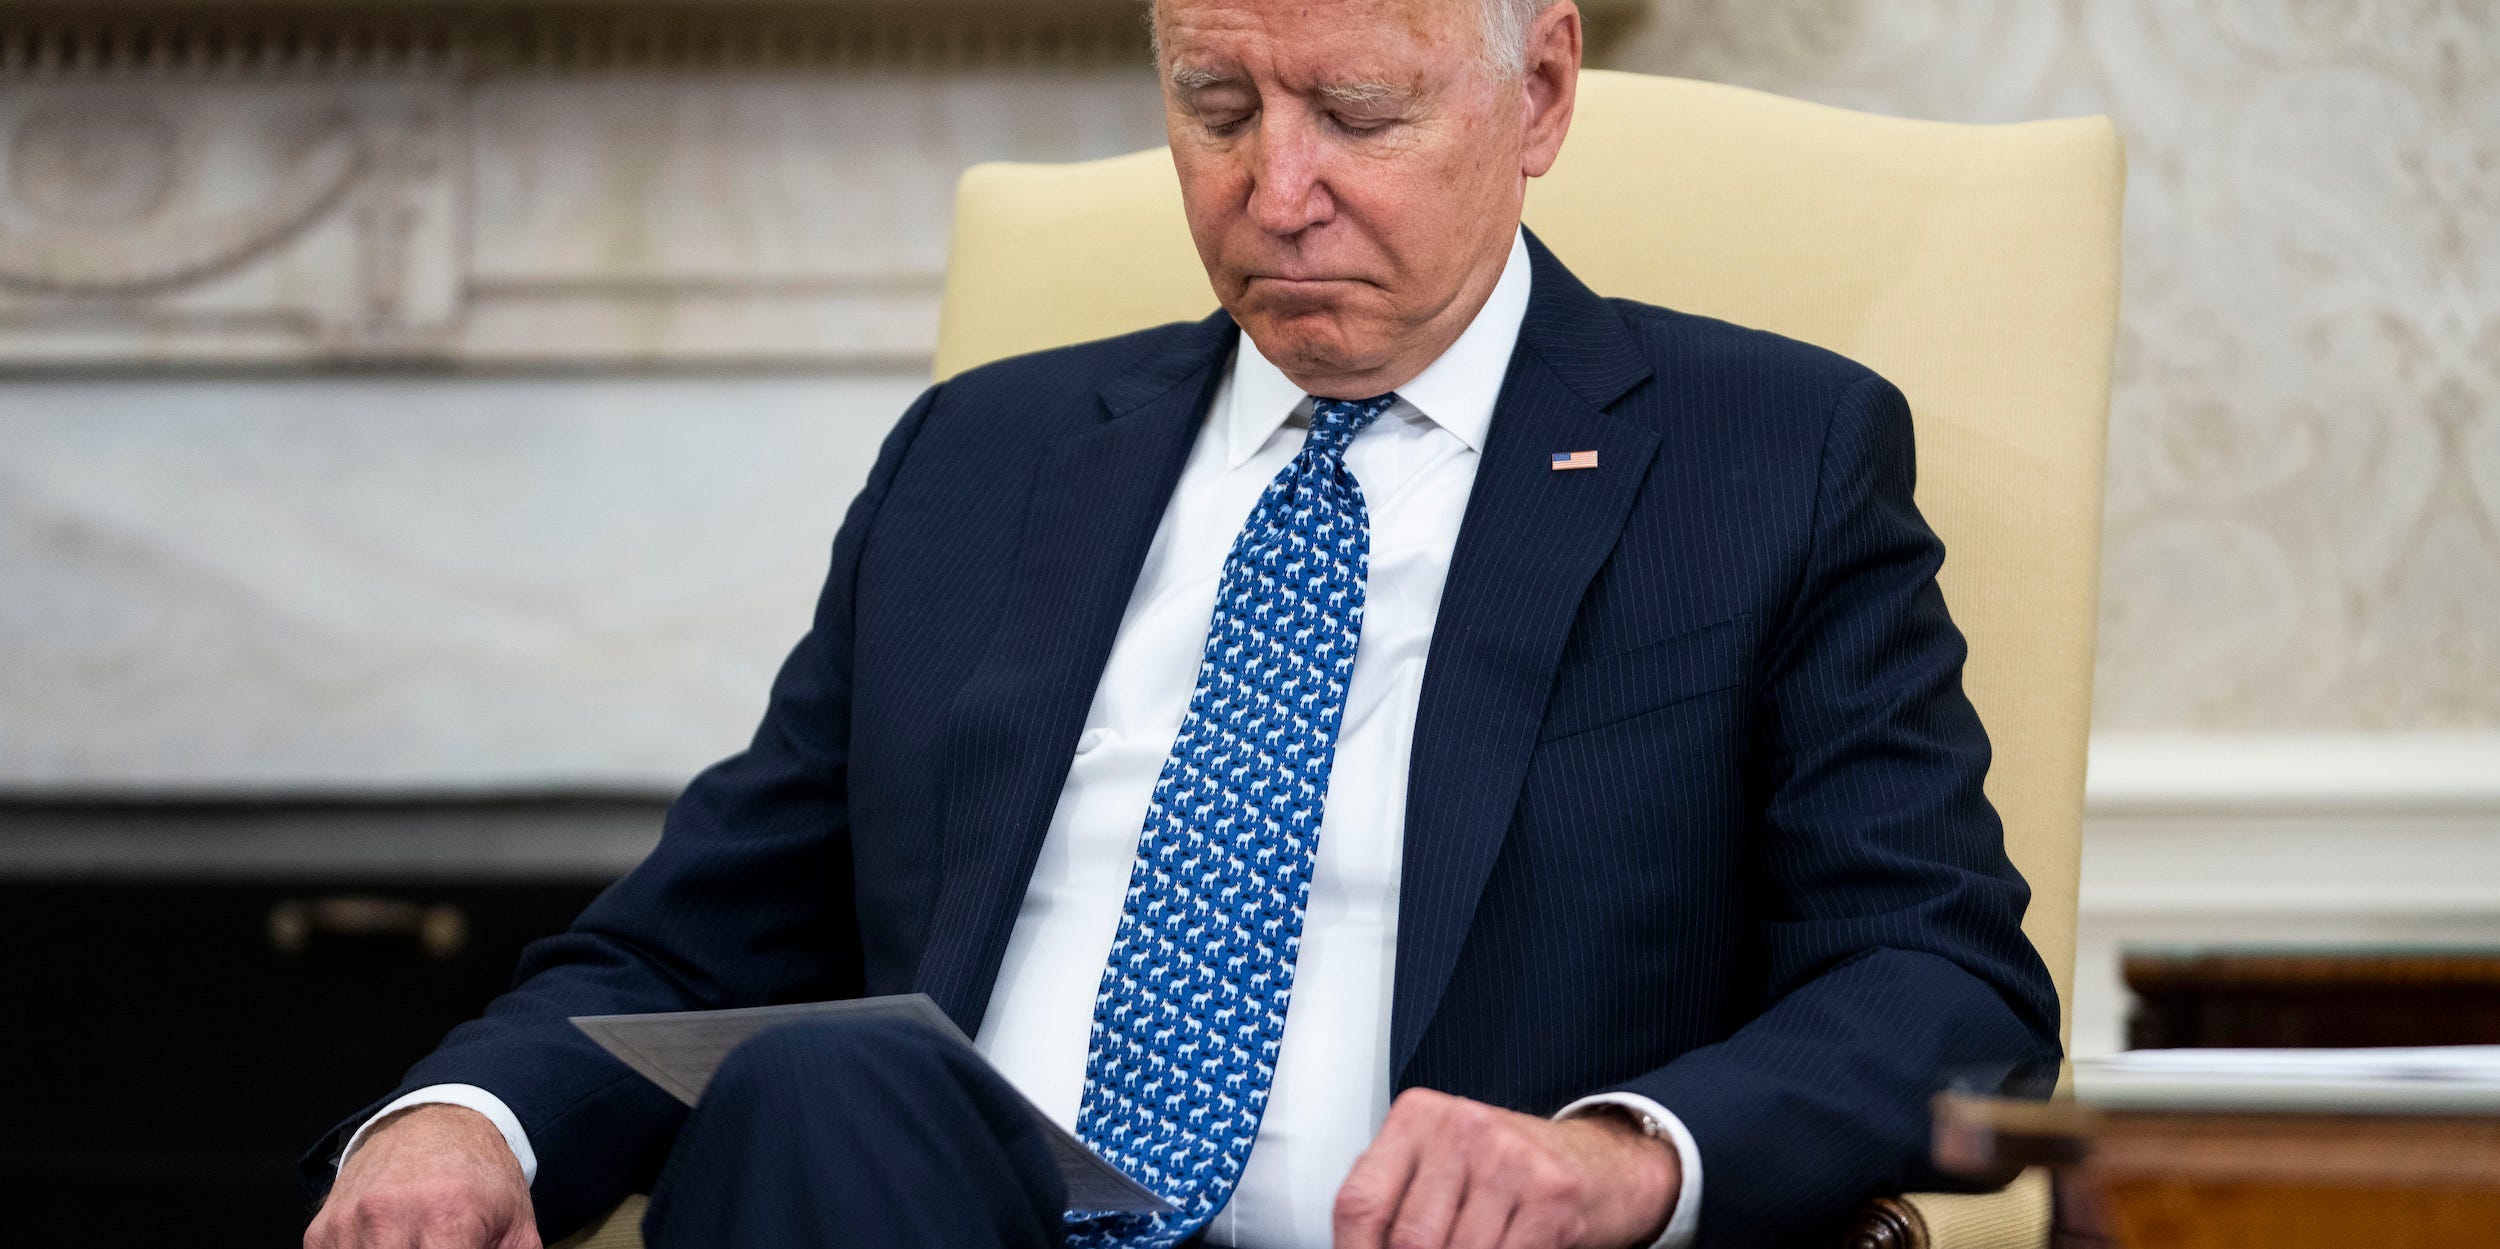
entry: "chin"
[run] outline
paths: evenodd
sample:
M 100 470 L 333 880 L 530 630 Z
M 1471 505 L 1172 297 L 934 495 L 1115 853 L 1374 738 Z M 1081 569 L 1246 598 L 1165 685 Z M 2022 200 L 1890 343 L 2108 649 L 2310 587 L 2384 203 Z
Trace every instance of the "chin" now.
M 1248 310 L 1235 318 L 1267 358 L 1290 373 L 1323 376 L 1363 371 L 1365 356 L 1338 317 L 1325 313 L 1302 313 L 1279 315 L 1272 311 Z

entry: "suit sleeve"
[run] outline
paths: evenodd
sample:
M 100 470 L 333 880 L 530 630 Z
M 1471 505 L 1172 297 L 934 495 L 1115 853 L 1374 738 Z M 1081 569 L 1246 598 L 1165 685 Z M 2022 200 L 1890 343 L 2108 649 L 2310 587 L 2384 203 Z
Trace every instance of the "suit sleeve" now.
M 301 1169 L 315 1192 L 326 1191 L 339 1148 L 375 1110 L 411 1090 L 438 1084 L 476 1085 L 504 1101 L 524 1127 L 540 1162 L 532 1192 L 543 1237 L 551 1242 L 652 1181 L 684 1112 L 674 1099 L 598 1049 L 566 1021 L 573 1015 L 669 1011 L 851 996 L 860 992 L 860 952 L 852 899 L 846 792 L 854 582 L 878 509 L 938 391 L 920 397 L 890 435 L 838 533 L 812 627 L 779 669 L 761 724 L 747 749 L 701 773 L 669 809 L 660 843 L 645 860 L 596 899 L 566 932 L 525 950 L 512 988 L 410 1070 L 400 1089 L 343 1122 L 308 1153 Z
M 2059 1011 L 2046 970 L 2019 927 L 2030 892 L 2006 856 L 2000 821 L 1981 789 L 1991 756 L 1986 736 L 1960 685 L 1966 648 L 1934 580 L 1945 553 L 1913 503 L 1914 459 L 1909 408 L 1895 387 L 1870 374 L 1843 393 L 1831 414 L 1818 479 L 1810 548 L 1788 615 L 1768 642 L 1757 693 L 1760 818 L 1753 847 L 1763 978 L 1760 1014 L 1730 1036 L 1621 1087 L 1669 1107 L 1693 1133 L 1712 1180 L 1699 1234 L 1702 1245 L 1797 1244 L 1828 1237 L 1866 1195 L 1940 1184 L 1927 1165 L 1930 1096 L 1955 1072 L 2055 1057 Z

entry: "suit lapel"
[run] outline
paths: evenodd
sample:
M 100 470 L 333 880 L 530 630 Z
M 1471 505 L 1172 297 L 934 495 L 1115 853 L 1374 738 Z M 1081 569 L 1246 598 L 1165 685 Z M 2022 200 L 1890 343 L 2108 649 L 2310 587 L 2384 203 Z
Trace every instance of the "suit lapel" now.
M 1605 410 L 1652 371 L 1615 310 L 1577 281 L 1531 234 L 1532 299 L 1490 429 L 1443 592 L 1419 703 L 1410 772 L 1391 1023 L 1392 1078 L 1403 1071 L 1428 1027 L 1463 946 L 1480 893 L 1512 819 L 1556 666 L 1583 593 L 1615 543 L 1659 443 L 1656 431 Z M 1595 470 L 1554 471 L 1553 453 L 1597 450 Z
M 950 713 L 948 785 L 938 890 L 916 982 L 968 1033 L 975 1033 L 1133 585 L 1213 394 L 1235 327 L 1220 312 L 1202 323 L 1185 344 L 1126 369 L 1101 389 L 1101 422 L 1052 443 L 1040 458 L 1011 588 L 993 640 L 960 691 Z

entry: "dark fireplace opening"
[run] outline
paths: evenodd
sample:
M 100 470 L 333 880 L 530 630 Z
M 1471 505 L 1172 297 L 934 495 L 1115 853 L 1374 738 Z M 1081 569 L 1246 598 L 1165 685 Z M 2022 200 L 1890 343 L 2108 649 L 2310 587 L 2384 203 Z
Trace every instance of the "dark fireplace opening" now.
M 641 798 L 363 802 L 0 802 L 0 943 L 8 953 L 12 1089 L 0 1151 L 0 1203 L 9 1208 L 13 1242 L 27 1245 L 265 1247 L 297 1244 L 310 1209 L 295 1162 L 329 1126 L 393 1089 L 407 1066 L 507 986 L 522 946 L 559 931 L 657 835 L 660 804 Z

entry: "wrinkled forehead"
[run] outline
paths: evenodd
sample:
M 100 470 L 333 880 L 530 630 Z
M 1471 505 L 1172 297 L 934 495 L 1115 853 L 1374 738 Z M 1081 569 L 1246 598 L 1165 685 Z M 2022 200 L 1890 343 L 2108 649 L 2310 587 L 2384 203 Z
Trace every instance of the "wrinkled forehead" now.
M 1165 73 L 1180 87 L 1269 77 L 1303 90 L 1347 85 L 1422 94 L 1475 67 L 1480 52 L 1479 0 L 1156 0 L 1154 16 L 1158 53 Z

